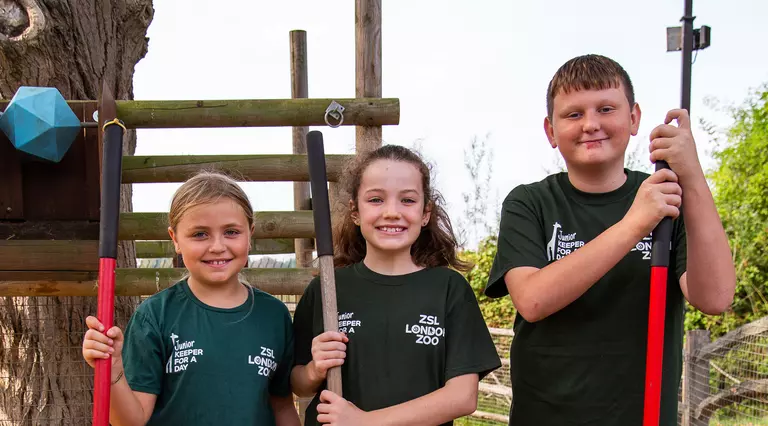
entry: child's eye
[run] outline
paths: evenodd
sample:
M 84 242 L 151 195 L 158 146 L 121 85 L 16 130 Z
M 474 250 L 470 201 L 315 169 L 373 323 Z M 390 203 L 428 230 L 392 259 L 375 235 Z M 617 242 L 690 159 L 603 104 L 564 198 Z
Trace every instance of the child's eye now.
M 377 197 L 373 197 L 368 200 L 369 203 L 381 203 L 383 200 L 381 198 Z
M 600 110 L 599 111 L 604 113 L 613 111 L 615 108 L 608 106 L 607 106 L 600 108 Z
M 235 229 L 230 229 L 226 231 L 225 230 L 225 235 L 231 236 L 235 236 L 240 234 L 240 231 L 239 231 Z
M 205 232 L 200 231 L 192 234 L 192 238 L 203 238 L 206 236 Z
M 567 113 L 566 118 L 571 118 L 573 119 L 578 118 L 582 115 L 580 113 L 576 112 L 572 112 L 568 114 Z
M 417 203 L 415 202 L 417 201 L 411 198 L 405 198 L 401 200 L 403 201 L 401 202 L 409 204 L 413 203 Z

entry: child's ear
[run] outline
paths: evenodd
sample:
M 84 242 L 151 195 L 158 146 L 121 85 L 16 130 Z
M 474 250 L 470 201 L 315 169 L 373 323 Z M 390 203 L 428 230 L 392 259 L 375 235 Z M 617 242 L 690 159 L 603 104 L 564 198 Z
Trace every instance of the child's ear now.
M 355 204 L 353 200 L 349 200 L 349 204 L 350 216 L 352 219 L 354 224 L 358 226 L 360 226 L 359 212 L 357 210 Z
M 431 217 L 432 209 L 432 204 L 430 201 L 425 207 L 424 212 L 422 218 L 422 222 L 421 226 L 424 227 L 428 224 Z
M 636 136 L 639 130 L 640 121 L 641 115 L 641 110 L 639 104 L 635 103 L 631 109 L 631 113 L 630 117 L 631 121 L 631 135 Z
M 178 243 L 176 237 L 174 230 L 170 227 L 168 227 L 168 232 L 173 242 L 175 249 L 175 251 L 178 255 L 180 252 L 180 248 Z
M 544 130 L 548 139 L 550 145 L 553 149 L 557 147 L 557 143 L 554 136 L 554 130 L 552 120 L 547 116 L 544 120 Z

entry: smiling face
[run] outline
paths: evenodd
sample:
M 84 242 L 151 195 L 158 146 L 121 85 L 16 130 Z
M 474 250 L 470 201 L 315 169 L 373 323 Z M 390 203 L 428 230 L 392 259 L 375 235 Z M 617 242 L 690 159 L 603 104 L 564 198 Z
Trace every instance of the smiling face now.
M 247 264 L 250 241 L 251 230 L 243 207 L 230 198 L 222 198 L 215 202 L 205 203 L 190 208 L 183 213 L 175 229 L 168 228 L 177 252 L 182 255 L 191 280 L 204 285 L 230 285 L 239 283 L 237 275 Z
M 637 134 L 640 120 L 640 110 L 637 104 L 630 106 L 624 87 L 620 84 L 615 87 L 600 89 L 561 91 L 554 96 L 552 117 L 545 118 L 544 127 L 551 146 L 559 149 L 569 170 L 574 169 L 585 171 L 596 168 L 623 168 L 624 156 L 630 137 Z
M 408 162 L 382 159 L 375 161 L 368 165 L 363 173 L 357 196 L 357 207 L 352 218 L 359 227 L 366 242 L 366 257 L 372 256 L 393 257 L 405 255 L 410 256 L 410 249 L 421 233 L 421 228 L 428 223 L 430 214 L 425 208 L 425 199 L 423 187 L 423 177 L 417 167 Z

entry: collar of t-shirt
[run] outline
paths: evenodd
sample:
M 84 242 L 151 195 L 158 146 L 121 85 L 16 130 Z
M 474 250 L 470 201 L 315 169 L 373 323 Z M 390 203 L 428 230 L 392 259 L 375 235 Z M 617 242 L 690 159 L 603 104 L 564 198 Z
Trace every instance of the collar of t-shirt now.
M 637 187 L 638 173 L 625 168 L 625 173 L 627 177 L 626 181 L 618 188 L 612 191 L 603 193 L 590 193 L 582 191 L 574 187 L 571 183 L 566 172 L 560 173 L 556 176 L 559 185 L 562 189 L 566 196 L 577 202 L 582 204 L 603 205 L 613 203 L 633 194 L 635 188 Z
M 195 304 L 204 309 L 211 311 L 223 313 L 235 313 L 251 309 L 253 304 L 254 290 L 253 288 L 249 288 L 248 296 L 245 302 L 237 307 L 229 308 L 220 308 L 208 305 L 197 298 L 191 290 L 188 285 L 187 279 L 185 279 L 176 284 L 177 285 L 184 289 L 184 294 Z
M 403 285 L 418 279 L 422 275 L 430 268 L 425 268 L 416 272 L 400 275 L 383 275 L 371 270 L 361 261 L 353 266 L 355 273 L 360 277 L 375 284 L 396 286 Z

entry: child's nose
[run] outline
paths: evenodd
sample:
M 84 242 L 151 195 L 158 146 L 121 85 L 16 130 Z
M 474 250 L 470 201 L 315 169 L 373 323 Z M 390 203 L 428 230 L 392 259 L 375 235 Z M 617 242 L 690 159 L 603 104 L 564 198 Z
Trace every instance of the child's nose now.
M 209 251 L 214 252 L 221 252 L 225 250 L 226 249 L 224 244 L 223 243 L 222 237 L 214 237 L 212 240 L 211 246 L 209 247 Z
M 388 203 L 384 212 L 384 216 L 387 218 L 398 218 L 400 217 L 400 213 L 395 203 Z
M 594 132 L 600 129 L 600 123 L 597 114 L 587 112 L 584 116 L 583 125 L 583 131 L 589 133 Z

